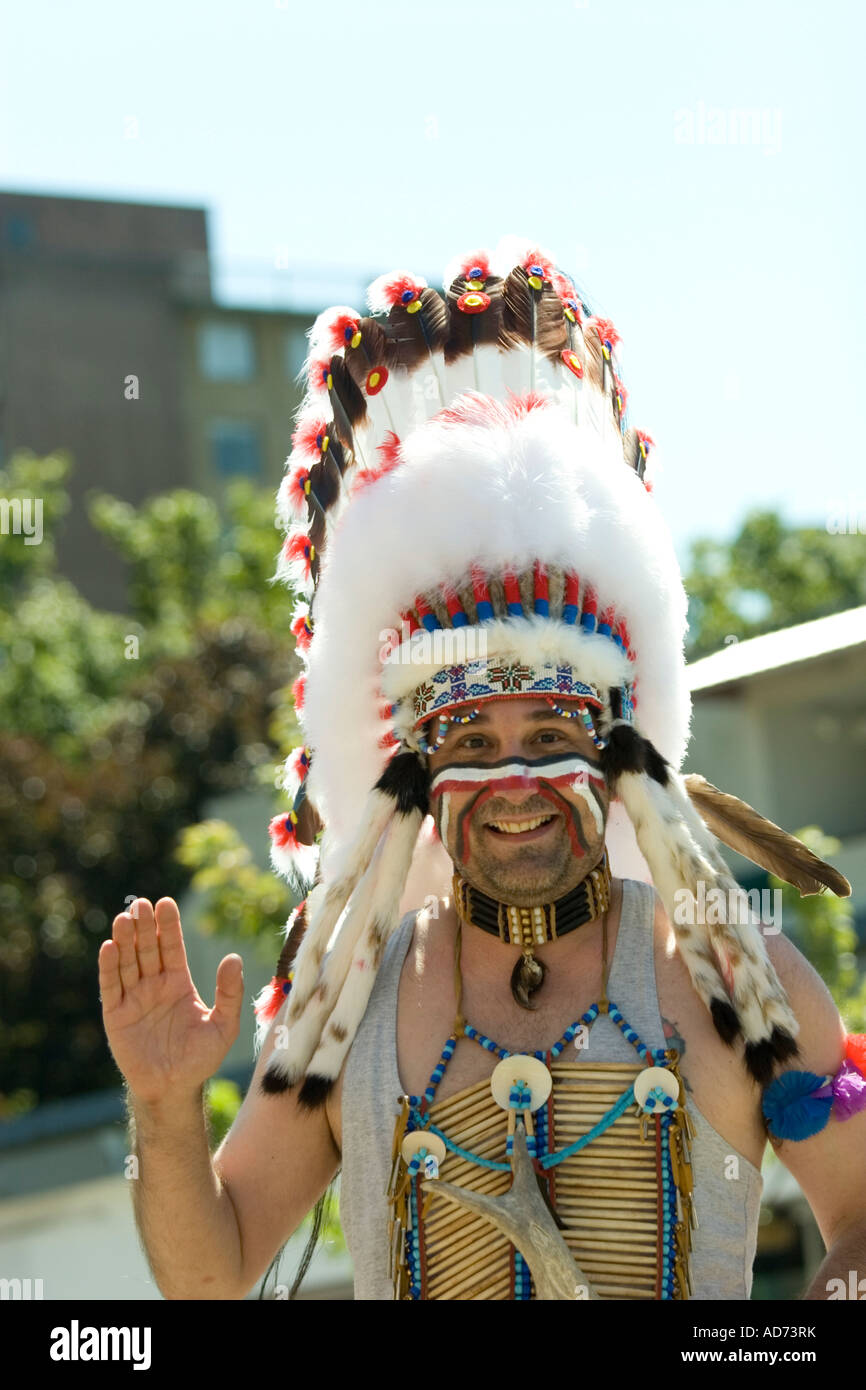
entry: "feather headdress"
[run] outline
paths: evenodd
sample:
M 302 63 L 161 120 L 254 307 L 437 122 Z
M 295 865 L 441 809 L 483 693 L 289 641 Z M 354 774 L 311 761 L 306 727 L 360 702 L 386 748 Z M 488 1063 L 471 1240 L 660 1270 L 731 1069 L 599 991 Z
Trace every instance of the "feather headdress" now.
M 648 434 L 628 427 L 615 326 L 596 314 L 543 250 L 512 242 L 458 258 L 447 271 L 444 297 L 408 271 L 383 275 L 370 288 L 368 317 L 341 305 L 322 314 L 311 329 L 306 392 L 277 503 L 287 534 L 276 572 L 308 597 L 292 622 L 307 669 L 295 693 L 306 745 L 289 759 L 283 785 L 295 789 L 292 810 L 271 822 L 274 869 L 313 889 L 291 921 L 277 976 L 257 1002 L 261 1038 L 274 1019 L 285 1025 L 264 1074 L 264 1089 L 277 1092 L 301 1082 L 300 1101 L 320 1105 L 338 1075 L 366 1006 L 387 939 L 398 923 L 407 875 L 424 860 L 429 892 L 445 888 L 453 866 L 426 835 L 429 785 L 423 726 L 463 702 L 547 690 L 594 705 L 612 800 L 606 839 L 614 872 L 653 879 L 669 913 L 691 978 L 726 1043 L 742 1035 L 748 1069 L 760 1081 L 795 1050 L 798 1027 L 751 916 L 723 925 L 677 925 L 676 893 L 715 887 L 738 893 L 705 819 L 722 838 L 735 816 L 679 776 L 692 714 L 683 653 L 687 601 L 670 537 L 651 495 Z M 743 853 L 751 829 L 740 824 L 736 843 Z

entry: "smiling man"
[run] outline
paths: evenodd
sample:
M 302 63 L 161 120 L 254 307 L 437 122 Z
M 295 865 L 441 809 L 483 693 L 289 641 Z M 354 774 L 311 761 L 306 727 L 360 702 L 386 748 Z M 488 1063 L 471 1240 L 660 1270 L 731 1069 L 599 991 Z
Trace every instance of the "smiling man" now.
M 595 316 L 542 251 L 515 247 L 460 258 L 446 274 L 445 298 L 402 271 L 371 286 L 372 318 L 338 307 L 317 319 L 311 338 L 309 385 L 279 503 L 304 523 L 286 537 L 279 572 L 311 597 L 292 624 L 307 670 L 295 693 L 306 741 L 285 769 L 293 808 L 271 822 L 273 866 L 312 885 L 290 921 L 275 978 L 257 1001 L 262 1049 L 249 1095 L 211 1167 L 194 1094 L 230 1045 L 243 993 L 237 956 L 221 963 L 215 1009 L 208 1013 L 187 977 L 175 904 L 141 905 L 137 926 L 123 913 L 101 959 L 108 1034 L 130 1086 L 143 1154 L 138 1215 L 161 1287 L 175 1297 L 242 1297 L 341 1168 L 341 1211 L 360 1299 L 748 1299 L 767 1132 L 811 1200 L 829 1251 L 812 1296 L 866 1257 L 866 1096 L 862 1040 L 848 1035 L 825 986 L 782 934 L 765 940 L 721 854 L 715 830 L 766 868 L 766 822 L 749 807 L 681 773 L 691 706 L 682 650 L 687 602 L 670 538 L 648 488 L 648 437 L 626 426 L 613 325 Z M 803 892 L 851 890 L 843 877 L 775 826 L 773 860 Z M 721 921 L 697 909 L 716 892 L 736 909 Z

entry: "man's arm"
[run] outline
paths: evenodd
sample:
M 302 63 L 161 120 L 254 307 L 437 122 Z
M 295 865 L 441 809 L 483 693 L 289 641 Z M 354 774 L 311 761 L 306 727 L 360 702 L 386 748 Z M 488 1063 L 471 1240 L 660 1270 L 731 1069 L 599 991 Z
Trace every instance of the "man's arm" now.
M 240 1298 L 245 1296 L 266 1271 L 278 1250 L 298 1227 L 340 1169 L 341 1156 L 333 1138 L 325 1105 L 311 1112 L 298 1106 L 297 1091 L 283 1094 L 262 1094 L 259 1083 L 274 1046 L 275 1030 L 272 1026 L 261 1052 L 246 1096 L 231 1128 L 213 1158 L 214 1169 L 230 1197 L 241 1233 Z
M 158 1287 L 166 1299 L 242 1300 L 265 1272 L 278 1250 L 298 1227 L 339 1169 L 340 1160 L 324 1110 L 311 1113 L 299 1111 L 294 1095 L 262 1095 L 258 1083 L 273 1047 L 273 1029 L 259 1057 L 246 1097 L 228 1134 L 211 1159 L 201 1094 L 173 1099 L 156 1108 L 131 1101 L 141 1173 L 133 1188 L 136 1221 Z
M 843 1121 L 832 1116 L 823 1130 L 807 1139 L 776 1141 L 772 1144 L 778 1156 L 799 1183 L 814 1214 L 828 1252 L 804 1297 L 808 1299 L 828 1299 L 830 1279 L 842 1278 L 848 1287 L 850 1270 L 856 1271 L 858 1279 L 866 1277 L 866 1109 Z M 828 989 L 804 956 L 782 935 L 766 937 L 767 949 L 800 1024 L 798 1040 L 801 1053 L 789 1069 L 806 1070 L 822 1076 L 836 1073 L 844 1060 L 846 1028 Z
M 144 898 L 113 920 L 112 936 L 99 950 L 99 983 L 108 1042 L 126 1083 L 138 1169 L 132 1192 L 137 1223 L 157 1284 L 167 1299 L 237 1299 L 245 1296 L 330 1182 L 340 1161 L 325 1112 L 300 1113 L 292 1096 L 262 1096 L 257 1085 L 273 1044 L 265 1042 L 249 1093 L 229 1134 L 212 1161 L 209 1151 L 202 1097 L 204 1081 L 216 1074 L 237 1035 L 244 996 L 241 958 L 230 954 L 218 966 L 215 1003 L 210 1010 L 198 993 L 190 975 L 176 902 L 165 897 L 154 907 Z

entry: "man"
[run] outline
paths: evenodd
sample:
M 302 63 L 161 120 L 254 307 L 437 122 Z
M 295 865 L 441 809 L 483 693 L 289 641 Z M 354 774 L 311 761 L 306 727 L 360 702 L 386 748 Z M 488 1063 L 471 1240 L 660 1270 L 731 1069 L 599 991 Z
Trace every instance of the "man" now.
M 235 1038 L 243 990 L 238 957 L 221 962 L 213 1012 L 197 996 L 185 965 L 178 913 L 170 899 L 119 917 L 99 962 L 108 1038 L 130 1088 L 142 1168 L 137 1212 L 156 1278 L 167 1297 L 243 1297 L 342 1164 L 341 1204 L 360 1298 L 748 1298 L 767 1117 L 812 1204 L 830 1251 L 812 1293 L 864 1258 L 864 1082 L 841 1020 L 820 980 L 784 937 L 763 937 L 744 907 L 708 826 L 767 866 L 757 812 L 676 772 L 688 737 L 689 703 L 682 659 L 685 598 L 669 539 L 646 490 L 647 437 L 626 429 L 612 325 L 594 317 L 541 251 L 507 249 L 499 263 L 478 252 L 451 267 L 444 301 L 414 276 L 384 276 L 370 294 L 388 324 L 339 308 L 320 318 L 311 337 L 310 386 L 280 502 L 305 513 L 307 526 L 287 539 L 280 571 L 314 593 L 294 626 L 309 669 L 296 694 L 309 744 L 289 766 L 299 785 L 292 812 L 271 824 L 274 867 L 311 877 L 318 829 L 325 825 L 315 886 L 294 919 L 274 982 L 257 1004 L 265 1043 L 243 1108 L 212 1164 L 208 1158 L 199 1091 Z M 851 891 L 842 877 L 779 831 L 773 863 L 805 891 Z M 816 1096 L 823 1126 L 803 1126 L 785 1087 Z M 729 916 L 694 915 L 703 889 L 726 896 Z

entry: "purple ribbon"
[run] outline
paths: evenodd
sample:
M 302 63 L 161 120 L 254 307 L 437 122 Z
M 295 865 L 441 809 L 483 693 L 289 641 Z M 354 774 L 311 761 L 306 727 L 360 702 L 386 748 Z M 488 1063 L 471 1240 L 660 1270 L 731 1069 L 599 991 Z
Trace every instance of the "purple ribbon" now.
M 812 1098 L 832 1098 L 833 1104 L 832 1112 L 835 1118 L 845 1120 L 866 1107 L 866 1080 L 856 1066 L 845 1060 L 836 1075 L 829 1081 L 811 1093 Z

